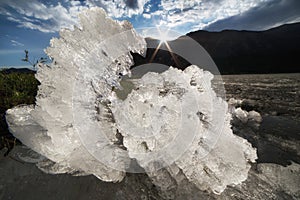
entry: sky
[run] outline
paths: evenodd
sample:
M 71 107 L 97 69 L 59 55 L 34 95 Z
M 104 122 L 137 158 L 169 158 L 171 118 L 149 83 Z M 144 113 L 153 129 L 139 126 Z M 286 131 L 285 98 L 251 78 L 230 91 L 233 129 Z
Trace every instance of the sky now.
M 189 32 L 198 30 L 221 31 L 226 29 L 239 30 L 265 30 L 285 24 L 290 23 L 300 22 L 300 0 L 87 0 L 89 1 L 67 0 L 60 1 L 54 0 L 50 1 L 44 0 L 0 0 L 0 67 L 28 67 L 28 64 L 20 60 L 25 56 L 24 49 L 29 50 L 29 56 L 32 61 L 44 56 L 44 49 L 49 46 L 49 42 L 52 37 L 59 37 L 58 31 L 62 28 L 71 28 L 78 23 L 77 16 L 80 11 L 87 8 L 96 6 L 101 7 L 106 11 L 109 16 L 117 20 L 127 20 L 131 22 L 136 30 L 145 36 L 156 37 L 155 35 L 145 34 L 144 29 L 150 27 L 159 27 L 170 30 L 179 34 L 185 34 Z

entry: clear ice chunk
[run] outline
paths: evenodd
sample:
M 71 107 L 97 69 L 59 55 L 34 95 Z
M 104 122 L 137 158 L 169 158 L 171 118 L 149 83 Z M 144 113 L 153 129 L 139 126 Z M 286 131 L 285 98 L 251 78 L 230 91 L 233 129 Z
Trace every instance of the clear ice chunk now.
M 210 190 L 219 194 L 229 185 L 237 185 L 246 179 L 250 165 L 256 158 L 256 150 L 245 140 L 233 134 L 230 125 L 231 116 L 226 102 L 217 96 L 211 86 L 212 74 L 193 65 L 182 71 L 171 67 L 161 74 L 155 73 L 148 73 L 134 83 L 136 86 L 125 99 L 119 99 L 115 92 L 115 88 L 121 89 L 119 76 L 130 75 L 130 66 L 134 63 L 130 52 L 134 52 L 144 55 L 146 46 L 145 40 L 136 33 L 129 22 L 118 22 L 109 18 L 101 8 L 92 8 L 82 12 L 79 17 L 81 28 L 75 27 L 73 31 L 67 29 L 60 31 L 60 38 L 54 38 L 46 52 L 54 61 L 50 66 L 40 64 L 36 76 L 40 83 L 35 105 L 19 106 L 7 111 L 6 117 L 11 133 L 29 147 L 50 160 L 38 161 L 37 166 L 47 173 L 92 174 L 104 181 L 121 181 L 124 177 L 126 171 L 131 171 L 132 159 L 135 159 L 158 187 L 165 191 L 176 189 L 176 185 L 184 180 L 188 180 L 203 190 Z M 250 117 L 259 121 L 259 114 L 253 112 L 246 115 L 242 111 L 236 110 L 237 115 L 242 119 Z
M 211 86 L 212 74 L 195 66 L 191 66 L 182 71 L 171 67 L 170 69 L 160 74 L 152 72 L 145 75 L 135 83 L 137 88 L 132 91 L 124 101 L 116 101 L 112 102 L 112 108 L 118 129 L 123 136 L 124 144 L 128 151 L 130 157 L 135 158 L 153 180 L 155 180 L 159 177 L 161 181 L 154 181 L 161 184 L 160 187 L 165 188 L 167 183 L 171 183 L 171 179 L 177 180 L 178 172 L 183 172 L 184 176 L 202 190 L 207 190 L 209 189 L 218 194 L 225 190 L 227 185 L 236 185 L 246 180 L 248 171 L 251 167 L 250 163 L 255 161 L 256 157 L 256 152 L 247 141 L 233 134 L 230 125 L 231 116 L 228 112 L 227 107 L 227 103 L 216 95 Z M 174 175 L 174 170 L 177 171 Z
M 110 19 L 101 8 L 92 8 L 82 12 L 79 17 L 81 28 L 75 27 L 73 31 L 66 29 L 60 31 L 60 38 L 51 39 L 51 45 L 45 52 L 54 60 L 50 67 L 41 64 L 38 68 L 36 78 L 41 82 L 36 99 L 36 106 L 21 106 L 7 111 L 7 120 L 11 132 L 26 145 L 49 159 L 65 169 L 74 169 L 92 174 L 105 181 L 119 181 L 123 179 L 126 165 L 130 161 L 125 151 L 121 151 L 119 146 L 114 144 L 116 140 L 116 129 L 111 117 L 108 105 L 115 95 L 111 88 L 118 86 L 119 77 L 120 73 L 124 75 L 130 73 L 129 68 L 133 63 L 130 51 L 143 54 L 146 46 L 145 40 L 135 32 L 128 21 L 120 22 Z M 104 164 L 95 158 L 93 150 L 101 156 L 113 160 L 118 170 Z

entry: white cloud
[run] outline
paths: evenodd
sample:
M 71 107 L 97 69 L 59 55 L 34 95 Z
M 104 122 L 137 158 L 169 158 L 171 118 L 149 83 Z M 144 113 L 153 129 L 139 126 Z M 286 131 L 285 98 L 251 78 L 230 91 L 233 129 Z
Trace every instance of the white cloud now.
M 149 5 L 145 6 L 144 11 L 149 13 L 151 8 L 151 4 L 147 4 Z
M 128 17 L 130 17 L 134 15 L 142 14 L 143 13 L 145 4 L 146 4 L 151 0 L 116 0 L 112 1 L 100 0 L 91 0 L 86 2 L 89 7 L 98 6 L 104 8 L 107 12 L 109 16 L 117 18 Z
M 162 0 L 161 5 L 163 9 L 164 13 L 162 17 L 161 25 L 172 27 L 183 25 L 190 23 L 195 24 L 192 27 L 193 30 L 201 29 L 214 22 L 233 16 L 240 14 L 254 7 L 258 6 L 262 3 L 268 1 L 273 1 L 271 0 L 204 0 L 200 1 L 186 0 Z
M 169 41 L 174 40 L 179 37 L 183 35 L 182 34 L 178 32 L 168 29 L 170 28 L 162 27 L 145 27 L 147 28 L 138 29 L 137 31 L 144 37 L 148 37 L 153 38 L 164 41 Z
M 218 21 L 206 27 L 207 30 L 214 31 L 218 31 L 226 29 L 247 30 L 265 30 L 289 23 L 295 23 L 300 21 L 299 11 L 300 11 L 300 0 L 274 0 L 267 2 L 261 3 L 259 7 L 254 8 L 235 16 Z
M 2 7 L 0 7 L 0 14 L 3 15 L 7 16 L 11 16 L 11 13 Z M 1 6 L 1 1 L 0 4 Z
M 19 42 L 15 40 L 10 40 L 12 44 L 12 46 L 24 46 L 24 44 Z
M 98 6 L 103 8 L 107 11 L 108 15 L 115 18 L 130 17 L 137 15 L 142 15 L 145 20 L 150 20 L 148 26 L 161 26 L 179 30 L 180 27 L 184 27 L 185 32 L 202 29 L 218 21 L 230 18 L 234 16 L 241 15 L 255 7 L 259 7 L 266 2 L 274 2 L 277 0 L 161 0 L 160 6 L 149 4 L 150 0 L 90 0 L 86 1 L 70 0 L 65 0 L 61 3 L 54 1 L 48 1 L 48 3 L 42 3 L 41 0 L 0 0 L 0 14 L 6 16 L 9 21 L 17 22 L 18 27 L 23 27 L 44 32 L 54 32 L 58 31 L 62 28 L 69 27 L 77 23 L 77 16 L 80 11 L 86 8 Z M 150 13 L 150 10 L 158 8 L 155 12 Z
M 19 27 L 23 27 L 31 29 L 38 30 L 42 32 L 54 32 L 58 31 L 62 28 L 69 28 L 73 25 L 77 24 L 77 16 L 79 12 L 85 8 L 98 6 L 104 8 L 108 12 L 109 16 L 117 18 L 126 17 L 130 17 L 134 15 L 141 14 L 143 13 L 145 4 L 151 0 L 116 0 L 112 1 L 100 0 L 95 0 L 85 1 L 82 3 L 79 1 L 67 1 L 67 0 L 63 3 L 57 2 L 59 3 L 47 4 L 43 3 L 38 0 L 20 0 L 16 1 L 6 0 L 1 0 L 0 5 L 0 14 L 7 16 L 7 19 L 14 22 L 17 22 Z
M 14 17 L 9 16 L 8 18 L 7 16 L 7 19 L 14 22 L 21 23 L 22 21 L 21 20 Z
M 143 13 L 143 17 L 147 19 L 150 19 L 151 18 L 151 14 L 145 13 Z
M 1 10 L 1 14 L 6 15 L 8 20 L 18 23 L 18 27 L 23 27 L 38 30 L 42 32 L 54 32 L 58 31 L 63 27 L 70 27 L 77 23 L 76 18 L 79 11 L 86 7 L 80 5 L 80 3 L 72 1 L 68 6 L 64 6 L 60 3 L 47 5 L 36 0 L 31 0 L 23 1 L 25 0 L 15 1 L 4 0 L 0 2 Z M 10 9 L 4 9 L 8 7 Z M 10 15 L 6 14 L 9 13 Z M 11 11 L 14 10 L 14 12 Z
M 49 33 L 57 31 L 61 28 L 60 27 L 55 25 L 52 26 L 47 24 L 35 24 L 31 22 L 27 21 L 25 21 L 21 22 L 18 26 L 18 27 L 22 27 L 34 30 L 38 30 L 42 32 Z

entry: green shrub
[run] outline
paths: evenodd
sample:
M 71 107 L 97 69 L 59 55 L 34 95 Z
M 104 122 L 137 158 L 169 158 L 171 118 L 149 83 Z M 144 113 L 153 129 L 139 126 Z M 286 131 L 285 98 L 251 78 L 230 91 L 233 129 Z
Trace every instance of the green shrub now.
M 7 125 L 5 119 L 5 114 L 6 110 L 18 105 L 23 104 L 35 104 L 35 95 L 36 97 L 39 82 L 35 79 L 34 75 L 34 71 L 25 70 L 25 72 L 21 70 L 16 70 L 10 71 L 10 69 L 0 70 L 0 138 L 0 149 L 6 147 L 10 150 L 15 143 L 15 138 L 9 133 Z

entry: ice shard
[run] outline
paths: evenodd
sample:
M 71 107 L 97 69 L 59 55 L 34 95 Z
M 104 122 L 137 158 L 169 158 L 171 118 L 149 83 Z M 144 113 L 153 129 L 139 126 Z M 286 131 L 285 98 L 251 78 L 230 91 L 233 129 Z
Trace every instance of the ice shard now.
M 119 181 L 123 179 L 126 163 L 130 161 L 122 150 L 115 144 L 117 131 L 109 113 L 108 102 L 115 97 L 111 87 L 118 87 L 119 76 L 130 73 L 129 67 L 133 64 L 130 51 L 143 54 L 146 45 L 144 39 L 136 34 L 129 22 L 120 22 L 109 19 L 101 8 L 92 8 L 83 12 L 79 15 L 81 27 L 76 27 L 72 31 L 67 29 L 60 31 L 60 39 L 55 38 L 50 41 L 51 45 L 45 52 L 54 60 L 50 66 L 42 65 L 38 67 L 36 78 L 41 82 L 36 99 L 36 106 L 21 106 L 7 111 L 7 120 L 11 132 L 26 145 L 53 161 L 63 166 L 93 174 L 105 181 Z M 119 171 L 98 161 L 89 151 L 89 147 L 102 152 L 100 156 L 113 160 Z
M 146 171 L 150 177 L 156 180 L 158 176 L 161 180 L 156 182 L 162 187 L 167 187 L 166 183 L 179 182 L 178 176 L 182 177 L 181 173 L 199 188 L 203 190 L 212 190 L 216 193 L 220 193 L 229 185 L 238 184 L 247 179 L 247 173 L 250 168 L 249 162 L 254 162 L 256 158 L 256 152 L 247 141 L 233 134 L 230 125 L 231 117 L 227 109 L 227 103 L 216 95 L 211 86 L 212 74 L 193 65 L 182 71 L 172 67 L 161 74 L 150 72 L 136 82 L 136 87 L 124 101 L 116 101 L 112 102 L 113 111 L 117 126 L 124 137 L 123 141 L 131 158 L 135 158 Z
M 187 180 L 202 190 L 210 190 L 216 193 L 220 193 L 229 185 L 237 185 L 246 179 L 250 165 L 256 158 L 256 150 L 245 140 L 233 134 L 230 125 L 231 116 L 226 102 L 216 95 L 211 85 L 212 74 L 193 65 L 182 71 L 171 67 L 163 73 L 148 73 L 134 82 L 134 87 L 125 99 L 120 99 L 115 92 L 116 87 L 121 89 L 120 81 L 123 75 L 130 75 L 130 67 L 133 63 L 130 51 L 144 54 L 146 46 L 145 40 L 136 33 L 129 22 L 120 22 L 109 19 L 101 8 L 92 8 L 83 12 L 79 15 L 81 27 L 74 27 L 74 30 L 61 30 L 59 39 L 51 39 L 51 46 L 45 51 L 54 60 L 50 66 L 41 64 L 38 68 L 36 78 L 41 82 L 36 100 L 36 105 L 20 106 L 8 110 L 6 116 L 10 131 L 26 145 L 52 161 L 40 162 L 37 166 L 50 173 L 59 173 L 92 174 L 104 181 L 122 181 L 126 171 L 137 172 L 130 168 L 133 160 L 137 162 L 162 191 L 173 191 L 182 180 Z

